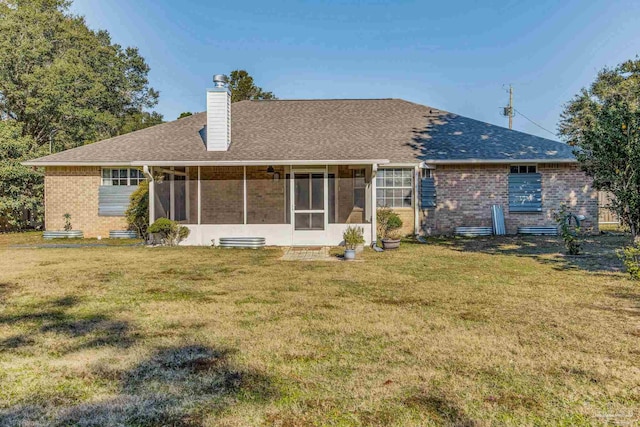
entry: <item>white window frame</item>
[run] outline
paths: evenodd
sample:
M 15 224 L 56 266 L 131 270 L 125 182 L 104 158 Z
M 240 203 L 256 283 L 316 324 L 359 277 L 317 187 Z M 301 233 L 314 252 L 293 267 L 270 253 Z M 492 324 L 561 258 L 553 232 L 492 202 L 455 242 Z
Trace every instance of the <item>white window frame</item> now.
M 403 208 L 408 209 L 414 207 L 414 197 L 415 193 L 414 184 L 414 168 L 379 168 L 376 179 L 381 178 L 381 182 L 377 182 L 376 186 L 376 190 L 382 190 L 382 196 L 376 195 L 377 205 L 379 207 L 386 206 L 392 208 Z M 411 193 L 407 196 L 396 197 L 395 194 L 391 199 L 393 204 L 389 204 L 388 199 L 385 194 L 387 190 L 409 190 Z M 386 184 L 387 173 L 392 170 L 394 183 L 390 186 Z M 392 201 L 401 198 L 403 202 L 399 205 L 395 205 Z M 408 178 L 412 179 L 409 185 L 405 185 L 404 180 Z M 399 178 L 401 181 L 402 185 L 397 186 L 395 180 Z M 407 206 L 404 203 L 405 199 L 411 200 L 411 204 Z M 401 176 L 395 177 L 396 171 L 402 171 Z
M 146 179 L 143 173 L 140 169 L 134 168 L 130 168 L 114 167 L 110 168 L 106 167 L 101 169 L 101 186 L 114 186 L 113 181 L 116 180 L 121 181 L 126 179 L 126 184 L 124 185 L 119 184 L 115 186 L 138 186 L 142 181 Z M 126 178 L 120 177 L 115 178 L 111 172 L 115 170 L 120 171 L 126 171 Z M 136 171 L 136 177 L 132 177 L 132 171 Z M 105 172 L 109 171 L 108 172 L 108 176 L 105 176 Z

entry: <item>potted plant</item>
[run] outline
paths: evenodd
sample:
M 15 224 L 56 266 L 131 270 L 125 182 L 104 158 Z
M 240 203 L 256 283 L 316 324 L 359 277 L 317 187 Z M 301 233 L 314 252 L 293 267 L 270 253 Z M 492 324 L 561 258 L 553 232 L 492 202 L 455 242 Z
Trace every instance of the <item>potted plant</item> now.
M 400 217 L 388 207 L 378 208 L 376 217 L 377 221 L 377 230 L 382 242 L 383 247 L 385 250 L 396 249 L 400 246 L 402 221 Z
M 350 226 L 343 232 L 343 237 L 345 244 L 345 249 L 344 260 L 354 260 L 356 257 L 356 248 L 360 245 L 364 244 L 364 229 L 361 227 L 354 226 Z
M 83 238 L 83 232 L 79 230 L 73 230 L 71 222 L 71 216 L 68 212 L 63 215 L 64 223 L 63 230 L 48 231 L 48 230 L 43 233 L 43 239 L 68 238 Z

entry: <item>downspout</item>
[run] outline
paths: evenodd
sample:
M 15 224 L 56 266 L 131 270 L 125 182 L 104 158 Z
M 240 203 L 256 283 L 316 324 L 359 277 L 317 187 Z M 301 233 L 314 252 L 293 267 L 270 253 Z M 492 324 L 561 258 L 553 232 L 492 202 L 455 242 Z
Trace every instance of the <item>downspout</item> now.
M 143 174 L 148 177 L 149 181 L 149 224 L 153 224 L 155 220 L 154 214 L 155 202 L 155 196 L 154 179 L 150 169 L 148 165 L 143 165 Z

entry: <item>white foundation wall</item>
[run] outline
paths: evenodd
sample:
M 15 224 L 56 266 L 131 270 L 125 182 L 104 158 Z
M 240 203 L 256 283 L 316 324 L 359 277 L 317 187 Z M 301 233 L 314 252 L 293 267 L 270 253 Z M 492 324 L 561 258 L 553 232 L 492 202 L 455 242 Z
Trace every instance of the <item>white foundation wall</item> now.
M 289 224 L 227 224 L 225 225 L 185 225 L 191 230 L 188 238 L 181 242 L 181 245 L 192 246 L 218 246 L 220 237 L 264 237 L 268 246 L 294 246 L 294 233 L 293 226 Z M 337 246 L 343 242 L 342 236 L 347 227 L 352 226 L 362 227 L 364 231 L 365 245 L 371 244 L 372 233 L 371 224 L 328 224 L 327 229 L 317 234 L 317 240 L 308 243 L 308 245 Z

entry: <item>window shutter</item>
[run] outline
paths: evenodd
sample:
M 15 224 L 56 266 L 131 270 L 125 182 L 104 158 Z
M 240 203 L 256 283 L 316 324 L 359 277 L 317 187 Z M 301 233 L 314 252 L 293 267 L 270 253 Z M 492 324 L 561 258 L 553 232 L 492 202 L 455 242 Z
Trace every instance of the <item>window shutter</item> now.
M 99 216 L 124 216 L 125 212 L 129 205 L 130 199 L 130 195 L 139 187 L 135 186 L 99 186 Z
M 542 212 L 541 182 L 541 174 L 535 173 L 519 174 L 509 174 L 509 212 Z
M 435 182 L 434 178 L 421 178 L 421 187 L 420 191 L 421 199 L 421 205 L 422 209 L 432 208 L 436 208 L 436 195 Z

